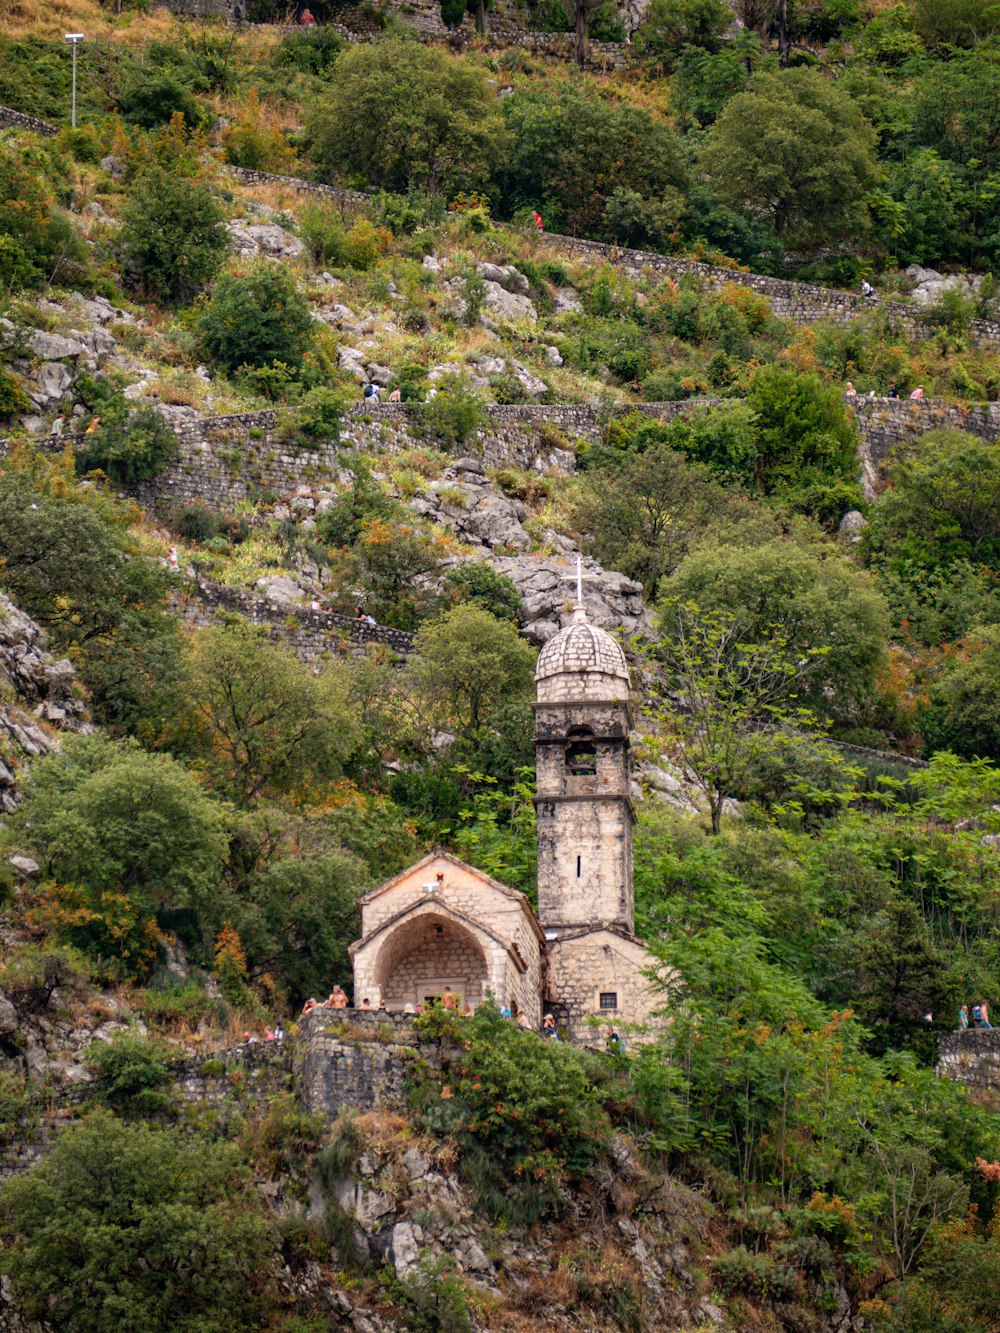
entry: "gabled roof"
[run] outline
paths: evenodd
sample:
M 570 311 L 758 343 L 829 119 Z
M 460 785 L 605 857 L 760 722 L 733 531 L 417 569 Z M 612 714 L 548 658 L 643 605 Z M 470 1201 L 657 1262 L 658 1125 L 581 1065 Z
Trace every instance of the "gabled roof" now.
M 472 875 L 488 887 L 498 892 L 524 908 L 540 940 L 545 939 L 530 901 L 523 893 L 506 885 L 440 847 L 436 847 L 422 858 L 360 899 L 359 905 L 364 907 L 385 893 L 395 888 L 414 874 L 437 863 L 443 862 Z
M 439 916 L 449 919 L 468 929 L 470 933 L 481 932 L 504 948 L 520 973 L 527 971 L 527 961 L 514 941 L 500 934 L 482 921 L 478 921 L 450 906 L 438 897 L 418 901 L 410 904 L 392 917 L 382 923 L 367 935 L 349 946 L 349 956 L 353 959 L 358 950 L 369 945 L 380 937 L 389 935 L 404 921 L 424 915 Z

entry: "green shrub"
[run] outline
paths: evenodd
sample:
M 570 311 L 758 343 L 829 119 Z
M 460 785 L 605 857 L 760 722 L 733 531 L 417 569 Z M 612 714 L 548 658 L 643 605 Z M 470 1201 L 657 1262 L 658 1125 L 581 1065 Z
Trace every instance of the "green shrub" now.
M 459 446 L 464 445 L 474 438 L 482 417 L 482 406 L 480 401 L 462 380 L 444 381 L 440 383 L 436 396 L 431 401 L 420 406 L 417 418 L 424 430 L 445 448 L 453 451 Z
M 785 1265 L 777 1263 L 766 1254 L 752 1254 L 742 1245 L 715 1258 L 713 1264 L 714 1279 L 722 1290 L 728 1293 L 741 1293 L 751 1297 L 787 1300 L 794 1294 L 796 1279 L 794 1270 Z
M 9 421 L 13 416 L 31 411 L 31 402 L 19 378 L 0 366 L 0 420 Z
M 225 276 L 219 282 L 207 307 L 197 323 L 198 332 L 206 351 L 212 360 L 230 372 L 246 367 L 265 368 L 281 363 L 294 374 L 300 371 L 303 357 L 313 342 L 313 323 L 308 302 L 298 290 L 293 275 L 284 268 L 265 262 L 253 267 L 246 276 Z
M 217 519 L 211 508 L 204 501 L 196 501 L 180 510 L 175 522 L 178 533 L 187 540 L 203 543 L 215 536 L 217 529 Z
M 602 1099 L 591 1080 L 585 1054 L 563 1043 L 545 1042 L 502 1017 L 493 1005 L 482 1005 L 470 1019 L 432 1011 L 417 1020 L 422 1033 L 433 1033 L 440 1024 L 456 1031 L 464 1048 L 447 1079 L 453 1097 L 442 1101 L 439 1079 L 414 1086 L 413 1102 L 422 1125 L 432 1132 L 455 1140 L 459 1147 L 461 1169 L 483 1208 L 492 1216 L 520 1225 L 532 1224 L 557 1208 L 561 1180 L 577 1177 L 591 1166 L 606 1140 L 610 1128 Z
M 99 429 L 85 438 L 83 450 L 76 457 L 80 472 L 101 469 L 115 482 L 122 485 L 131 485 L 138 481 L 154 479 L 176 458 L 178 450 L 176 436 L 157 409 L 149 405 L 126 412 L 103 414 Z
M 164 1111 L 170 1104 L 166 1089 L 172 1080 L 166 1056 L 159 1046 L 142 1036 L 131 1033 L 118 1033 L 108 1042 L 97 1042 L 87 1048 L 84 1059 L 95 1077 L 92 1091 L 94 1098 L 124 1116 L 139 1117 Z
M 196 129 L 205 123 L 206 117 L 196 100 L 189 85 L 173 69 L 154 72 L 143 69 L 126 90 L 119 103 L 122 116 L 127 121 L 143 128 L 149 129 L 168 124 L 175 115 L 181 115 L 188 129 Z
M 85 253 L 82 243 L 65 216 L 54 210 L 52 194 L 35 159 L 36 149 L 21 151 L 11 142 L 0 142 L 0 289 L 16 290 L 36 287 L 47 283 L 80 282 L 85 272 Z
M 160 300 L 181 300 L 190 298 L 215 276 L 229 248 L 229 239 L 223 224 L 223 217 L 210 187 L 156 164 L 136 180 L 121 216 L 119 239 L 127 273 L 153 297 Z
M 498 572 L 485 562 L 463 563 L 448 572 L 446 582 L 454 590 L 457 600 L 476 604 L 500 619 L 517 621 L 522 608 L 520 595 L 516 586 L 510 578 Z
M 447 1272 L 443 1258 L 435 1262 L 426 1257 L 418 1263 L 417 1270 L 405 1278 L 391 1283 L 390 1290 L 405 1313 L 407 1329 L 414 1333 L 472 1333 L 474 1326 L 468 1308 L 465 1287 L 455 1275 Z
M 34 1106 L 25 1078 L 21 1075 L 7 1070 L 0 1070 L 0 1148 L 24 1136 L 26 1130 L 35 1119 Z
M 604 0 L 593 13 L 588 30 L 589 37 L 595 41 L 614 43 L 624 42 L 626 37 L 624 25 L 618 7 L 609 0 Z

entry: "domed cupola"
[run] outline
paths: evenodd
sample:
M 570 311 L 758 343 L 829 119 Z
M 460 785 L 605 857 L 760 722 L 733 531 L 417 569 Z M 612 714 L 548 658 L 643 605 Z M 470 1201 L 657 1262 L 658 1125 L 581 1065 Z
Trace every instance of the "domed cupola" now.
M 543 647 L 538 659 L 535 672 L 536 696 L 539 703 L 551 702 L 624 700 L 628 698 L 630 687 L 630 673 L 623 649 L 611 635 L 589 622 L 582 601 L 582 591 L 578 588 L 577 602 L 571 622 L 550 639 Z

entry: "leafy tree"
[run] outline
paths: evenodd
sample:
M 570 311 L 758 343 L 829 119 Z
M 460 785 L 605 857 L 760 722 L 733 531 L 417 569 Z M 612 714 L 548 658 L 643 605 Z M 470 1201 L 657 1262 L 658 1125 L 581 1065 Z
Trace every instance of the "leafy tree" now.
M 586 473 L 576 507 L 576 521 L 584 535 L 584 549 L 606 565 L 642 582 L 648 599 L 655 599 L 665 578 L 672 574 L 688 552 L 693 542 L 728 504 L 727 494 L 700 467 L 693 466 L 664 443 L 614 460 L 598 474 Z
M 815 708 L 818 713 L 846 719 L 867 706 L 883 655 L 887 629 L 885 605 L 868 576 L 837 557 L 821 558 L 786 541 L 773 541 L 752 549 L 729 546 L 701 549 L 689 555 L 666 584 L 666 593 L 681 609 L 687 601 L 697 603 L 703 613 L 726 616 L 732 641 L 760 645 L 777 633 L 790 656 L 803 659 L 795 674 L 801 702 Z M 674 621 L 669 607 L 663 622 L 669 633 Z
M 177 438 L 159 411 L 152 407 L 141 407 L 111 416 L 103 412 L 98 430 L 85 438 L 84 448 L 76 458 L 81 473 L 94 469 L 102 470 L 113 480 L 122 485 L 131 485 L 138 481 L 154 479 L 177 455 Z
M 870 539 L 874 547 L 926 561 L 974 560 L 993 566 L 1000 564 L 1000 458 L 994 444 L 954 429 L 939 429 L 927 433 L 918 440 L 897 450 L 888 468 L 887 487 L 874 507 Z
M 502 161 L 507 144 L 495 97 L 483 71 L 468 62 L 400 37 L 386 37 L 364 47 L 349 48 L 338 57 L 330 90 L 317 104 L 308 126 L 316 164 L 327 177 L 347 173 L 377 187 L 404 193 L 416 188 L 448 196 L 485 187 L 493 170 Z
M 446 580 L 457 600 L 477 605 L 498 619 L 518 622 L 522 609 L 521 598 L 516 586 L 508 576 L 500 574 L 484 561 L 474 561 L 461 564 L 449 572 Z
M 748 462 L 752 468 L 753 484 L 767 494 L 780 495 L 823 520 L 834 522 L 848 509 L 859 503 L 857 433 L 837 386 L 823 383 L 814 372 L 800 372 L 781 364 L 761 367 L 750 380 L 746 397 L 747 408 L 755 415 L 752 431 L 756 448 L 753 457 L 734 458 L 728 467 L 749 481 Z
M 811 246 L 856 235 L 868 226 L 867 197 L 878 181 L 875 159 L 876 133 L 855 104 L 820 73 L 805 69 L 755 74 L 747 91 L 736 94 L 719 115 L 700 155 L 700 164 L 717 193 L 771 223 L 778 237 Z
M 154 917 L 162 909 L 184 907 L 205 911 L 221 875 L 226 845 L 226 826 L 222 810 L 178 763 L 166 756 L 146 754 L 133 743 L 117 746 L 97 736 L 67 738 L 60 750 L 35 762 L 24 784 L 24 801 L 11 823 L 12 835 L 38 859 L 45 875 L 56 882 L 51 894 L 50 921 L 71 942 L 102 958 L 131 960 L 128 966 L 144 966 L 158 940 Z
M 95 1079 L 91 1089 L 93 1097 L 123 1116 L 139 1118 L 165 1110 L 170 1103 L 165 1089 L 171 1081 L 170 1067 L 164 1051 L 153 1042 L 138 1033 L 118 1033 L 109 1041 L 97 1041 L 85 1050 L 84 1058 Z
M 928 47 L 975 47 L 1000 33 L 1000 6 L 990 0 L 914 0 L 913 14 L 914 26 Z
M 81 242 L 67 219 L 54 208 L 54 201 L 31 150 L 21 152 L 8 142 L 0 144 L 0 286 L 7 289 L 32 288 L 48 283 L 79 281 L 83 271 L 84 250 Z
M 408 666 L 408 676 L 428 707 L 430 724 L 468 736 L 489 723 L 502 706 L 518 696 L 528 696 L 533 688 L 534 651 L 509 622 L 500 620 L 473 603 L 463 603 L 422 628 L 417 637 Z
M 72 460 L 67 457 L 49 462 L 31 453 L 15 455 L 0 471 L 0 554 L 4 583 L 13 599 L 52 633 L 54 646 L 70 654 L 91 692 L 91 703 L 100 718 L 125 731 L 159 725 L 169 705 L 179 669 L 179 641 L 176 621 L 165 613 L 166 576 L 163 570 L 142 556 L 127 525 L 130 512 L 93 488 L 80 489 L 74 480 Z
M 194 97 L 191 88 L 176 70 L 164 69 L 153 71 L 142 69 L 120 99 L 120 110 L 125 120 L 142 128 L 150 129 L 169 123 L 174 116 L 181 116 L 188 128 L 195 129 L 204 123 L 206 118 Z
M 690 773 L 709 804 L 712 832 L 719 834 L 725 799 L 741 794 L 745 782 L 775 744 L 785 742 L 778 728 L 799 711 L 795 706 L 795 687 L 822 649 L 810 649 L 803 658 L 789 650 L 789 641 L 775 628 L 764 641 L 750 641 L 735 617 L 701 610 L 692 602 L 669 606 L 665 620 L 666 634 L 661 652 L 669 690 L 662 699 L 658 714 L 663 736 L 682 767 Z
M 314 330 L 308 301 L 298 290 L 293 275 L 283 267 L 264 262 L 257 265 L 245 276 L 227 275 L 220 280 L 196 326 L 209 357 L 232 373 L 242 367 L 269 367 L 278 363 L 297 371 L 313 340 Z
M 686 47 L 701 48 L 710 51 L 717 51 L 722 39 L 732 23 L 732 8 L 723 0 L 653 0 L 637 35 L 637 48 L 643 54 L 656 57 L 675 57 Z
M 71 1333 L 112 1333 L 125 1327 L 154 1333 L 216 1333 L 264 1328 L 270 1313 L 274 1247 L 262 1209 L 234 1145 L 212 1144 L 172 1131 L 122 1123 L 107 1114 L 98 1114 L 60 1135 L 51 1152 L 30 1171 L 10 1181 L 0 1194 L 0 1227 L 6 1240 L 5 1266 L 27 1318 L 53 1323 Z
M 956 657 L 945 665 L 932 686 L 929 706 L 920 716 L 918 726 L 929 750 L 947 749 L 967 759 L 980 757 L 1000 763 L 1000 705 L 996 685 L 1000 668 L 1000 625 L 988 625 L 972 633 L 959 647 Z
M 191 298 L 215 276 L 230 246 L 219 206 L 209 185 L 155 163 L 135 183 L 121 215 L 122 225 L 119 238 L 126 267 L 150 295 L 159 300 L 181 301 Z
M 447 28 L 458 28 L 461 24 L 467 11 L 474 15 L 477 34 L 486 35 L 487 31 L 487 10 L 492 7 L 492 0 L 441 0 L 441 16 Z
M 617 189 L 628 191 L 670 213 L 675 220 L 684 212 L 682 192 L 686 175 L 676 135 L 666 123 L 642 108 L 598 99 L 570 82 L 550 88 L 528 88 L 503 99 L 503 117 L 513 139 L 509 152 L 505 154 L 500 175 L 504 209 L 509 213 L 526 206 L 540 209 L 549 228 L 596 237 L 610 235 L 605 219 L 606 208 Z
M 191 706 L 206 765 L 218 787 L 240 808 L 252 807 L 264 793 L 302 792 L 310 783 L 324 784 L 340 774 L 342 761 L 354 742 L 354 726 L 344 698 L 341 676 L 332 672 L 316 677 L 286 649 L 270 642 L 265 634 L 242 622 L 230 626 L 208 629 L 198 636 L 191 653 Z
M 241 931 L 251 975 L 258 976 L 269 971 L 276 973 L 290 990 L 293 1003 L 328 992 L 335 982 L 349 987 L 353 976 L 347 948 L 360 934 L 359 894 L 369 877 L 356 857 L 339 850 L 317 855 L 276 859 L 250 883 L 242 908 Z

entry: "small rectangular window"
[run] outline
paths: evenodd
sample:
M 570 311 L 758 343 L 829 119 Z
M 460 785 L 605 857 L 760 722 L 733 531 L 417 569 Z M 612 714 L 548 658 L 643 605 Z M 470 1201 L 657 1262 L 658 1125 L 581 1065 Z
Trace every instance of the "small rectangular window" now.
M 600 992 L 600 1010 L 616 1010 L 618 1006 L 616 992 Z

